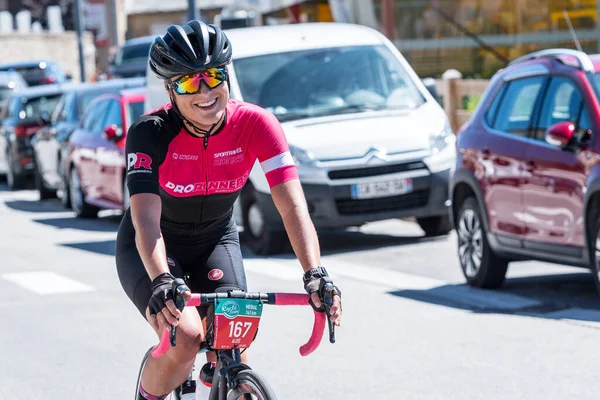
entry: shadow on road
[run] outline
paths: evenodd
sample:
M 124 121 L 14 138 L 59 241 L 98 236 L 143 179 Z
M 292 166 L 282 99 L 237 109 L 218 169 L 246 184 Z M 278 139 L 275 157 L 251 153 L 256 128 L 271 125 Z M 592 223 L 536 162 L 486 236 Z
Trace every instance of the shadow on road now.
M 68 247 L 91 252 L 104 255 L 114 256 L 115 252 L 116 240 L 107 240 L 109 241 L 89 242 L 75 243 L 61 244 L 61 246 Z
M 446 241 L 448 236 L 427 237 L 423 236 L 407 235 L 395 235 L 372 233 L 350 230 L 335 231 L 329 232 L 319 235 L 319 239 L 321 250 L 324 255 L 361 251 L 394 246 L 403 246 L 421 243 L 442 241 Z
M 476 289 L 464 284 L 450 284 L 423 290 L 399 290 L 388 293 L 392 295 L 437 305 L 480 313 L 508 314 L 559 320 L 563 319 L 592 322 L 600 322 L 600 297 L 597 293 L 593 279 L 590 273 L 575 273 L 569 274 L 547 275 L 515 278 L 507 279 L 501 289 L 494 290 Z
M 97 219 L 81 219 L 73 217 L 55 218 L 50 218 L 46 219 L 40 218 L 32 220 L 38 223 L 55 227 L 61 229 L 76 229 L 85 231 L 106 232 L 116 232 L 118 228 L 121 218 L 115 216 L 106 217 Z
M 322 255 L 342 254 L 388 247 L 399 246 L 404 246 L 421 243 L 434 242 L 443 242 L 449 239 L 447 235 L 431 237 L 412 235 L 396 235 L 366 232 L 358 230 L 341 230 L 328 230 L 323 232 L 319 232 L 319 242 Z M 289 242 L 283 253 L 272 257 L 286 259 L 294 257 L 293 250 Z M 254 254 L 244 243 L 242 238 L 243 251 L 244 257 L 253 258 L 259 257 Z
M 65 209 L 57 198 L 51 200 L 42 201 L 34 200 L 18 200 L 6 201 L 4 204 L 8 207 L 14 210 L 35 213 L 50 213 L 65 212 L 70 210 Z

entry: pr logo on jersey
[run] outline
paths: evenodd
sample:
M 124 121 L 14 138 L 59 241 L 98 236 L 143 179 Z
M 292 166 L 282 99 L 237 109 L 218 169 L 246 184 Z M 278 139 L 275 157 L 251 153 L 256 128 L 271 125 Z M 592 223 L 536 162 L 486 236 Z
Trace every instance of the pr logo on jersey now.
M 172 267 L 176 266 L 175 265 L 175 262 L 170 258 L 168 256 L 167 261 L 168 265 Z
M 213 281 L 220 280 L 224 275 L 223 271 L 219 269 L 212 269 L 208 274 L 208 279 Z
M 149 155 L 139 152 L 134 153 L 127 153 L 127 165 L 128 171 L 132 173 L 135 172 L 140 172 L 151 173 L 151 169 L 152 159 Z

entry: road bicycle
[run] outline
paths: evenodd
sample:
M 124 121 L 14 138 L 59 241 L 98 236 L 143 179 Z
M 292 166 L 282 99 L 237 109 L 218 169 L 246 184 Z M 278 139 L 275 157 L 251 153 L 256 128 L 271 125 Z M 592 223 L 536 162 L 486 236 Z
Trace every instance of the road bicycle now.
M 308 294 L 288 293 L 250 293 L 237 290 L 220 293 L 192 294 L 191 299 L 184 305 L 183 290 L 187 287 L 174 285 L 175 301 L 178 308 L 182 310 L 184 306 L 194 306 L 209 305 L 213 307 L 207 318 L 207 329 L 205 340 L 201 343 L 198 354 L 215 350 L 217 359 L 208 400 L 253 400 L 276 400 L 276 396 L 267 381 L 247 364 L 242 363 L 241 353 L 247 349 L 256 338 L 264 304 L 277 305 L 295 305 L 310 306 Z M 299 351 L 302 356 L 307 356 L 317 349 L 321 341 L 327 320 L 330 343 L 335 343 L 335 327 L 328 317 L 330 308 L 333 303 L 333 286 L 328 283 L 325 287 L 323 301 L 325 312 L 319 312 L 313 309 L 315 318 L 311 336 L 307 343 L 301 346 Z M 143 368 L 149 357 L 157 358 L 163 356 L 171 346 L 176 346 L 176 325 L 165 329 L 158 344 L 149 349 L 143 359 L 138 376 L 136 397 L 138 392 Z M 179 388 L 170 394 L 170 400 L 181 400 Z

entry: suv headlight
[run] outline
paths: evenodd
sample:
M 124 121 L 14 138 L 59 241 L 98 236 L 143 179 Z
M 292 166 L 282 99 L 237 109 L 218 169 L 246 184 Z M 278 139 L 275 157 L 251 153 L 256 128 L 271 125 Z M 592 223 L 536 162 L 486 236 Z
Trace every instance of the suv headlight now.
M 445 118 L 444 126 L 441 131 L 438 131 L 430 135 L 430 148 L 432 152 L 432 156 L 444 150 L 448 146 L 452 144 L 455 138 L 452 130 L 448 120 Z
M 309 151 L 290 145 L 290 152 L 293 158 L 295 163 L 298 165 L 310 166 L 314 166 L 314 158 L 313 154 Z

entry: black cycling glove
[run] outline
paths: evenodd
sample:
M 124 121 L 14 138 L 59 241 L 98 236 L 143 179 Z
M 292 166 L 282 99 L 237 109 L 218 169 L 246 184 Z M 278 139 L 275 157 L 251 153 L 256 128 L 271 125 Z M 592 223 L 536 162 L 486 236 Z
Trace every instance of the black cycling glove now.
M 149 302 L 150 315 L 155 315 L 161 311 L 165 307 L 168 300 L 173 300 L 173 284 L 175 277 L 168 271 L 157 276 L 152 282 L 152 295 Z
M 322 304 L 319 308 L 316 307 L 311 298 L 309 298 L 309 302 L 314 309 L 321 312 L 325 311 L 324 303 L 325 293 L 325 285 L 329 283 L 333 286 L 331 296 L 337 295 L 341 297 L 341 292 L 338 287 L 334 285 L 325 268 L 323 267 L 317 267 L 306 271 L 303 277 L 304 287 L 309 296 L 316 291 Z

